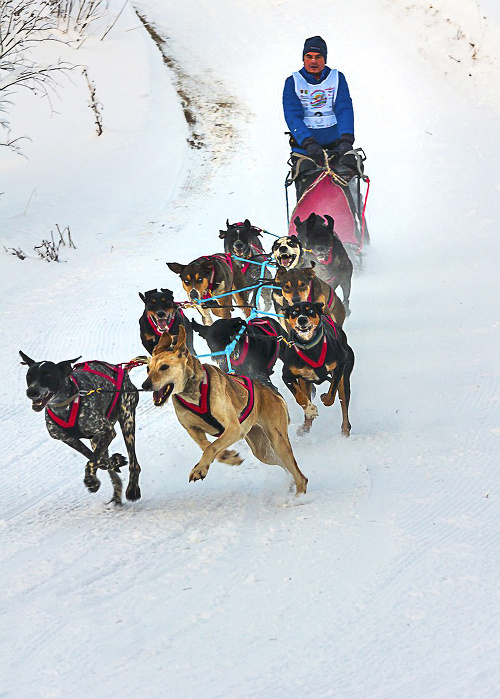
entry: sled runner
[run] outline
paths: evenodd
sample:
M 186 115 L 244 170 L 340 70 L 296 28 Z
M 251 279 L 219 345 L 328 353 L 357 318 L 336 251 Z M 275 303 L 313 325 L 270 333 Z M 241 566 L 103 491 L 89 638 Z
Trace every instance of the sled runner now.
M 312 213 L 331 216 L 335 223 L 335 231 L 342 242 L 357 269 L 362 268 L 362 253 L 364 246 L 370 242 L 365 217 L 366 204 L 369 187 L 369 178 L 364 174 L 363 163 L 366 157 L 362 149 L 358 148 L 348 152 L 339 165 L 334 164 L 334 159 L 325 151 L 325 166 L 321 168 L 303 154 L 292 153 L 289 163 L 292 168 L 285 182 L 286 189 L 295 182 L 297 197 L 297 203 L 290 217 L 287 193 L 287 213 L 289 229 L 289 235 L 295 235 L 300 238 L 295 223 L 296 217 L 303 221 Z M 361 183 L 362 179 L 366 185 L 366 192 L 362 194 Z

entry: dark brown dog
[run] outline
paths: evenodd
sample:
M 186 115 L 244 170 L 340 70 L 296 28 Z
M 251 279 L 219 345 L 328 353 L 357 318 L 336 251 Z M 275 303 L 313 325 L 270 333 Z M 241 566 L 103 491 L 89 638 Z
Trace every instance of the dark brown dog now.
M 290 328 L 289 341 L 282 349 L 280 356 L 283 361 L 283 380 L 294 396 L 297 402 L 304 409 L 304 422 L 298 434 L 308 433 L 314 419 L 318 414 L 318 410 L 311 400 L 313 384 L 320 384 L 326 381 L 330 381 L 330 389 L 320 397 L 325 406 L 333 405 L 338 390 L 342 411 L 342 434 L 349 436 L 351 427 L 348 415 L 350 396 L 350 377 L 354 364 L 354 354 L 348 343 L 344 331 L 328 317 L 323 315 L 321 303 L 300 302 L 285 309 L 285 317 Z
M 151 354 L 163 332 L 167 330 L 174 336 L 178 335 L 179 326 L 183 324 L 187 334 L 187 344 L 190 351 L 194 353 L 193 342 L 193 333 L 189 319 L 185 316 L 181 307 L 175 302 L 171 289 L 149 290 L 144 293 L 138 293 L 145 306 L 143 313 L 139 320 L 141 342 L 148 353 Z
M 319 302 L 324 305 L 324 314 L 332 317 L 336 323 L 342 326 L 346 316 L 346 311 L 340 299 L 332 288 L 325 282 L 316 276 L 314 260 L 311 266 L 295 269 L 278 268 L 274 283 L 281 289 L 273 291 L 273 300 L 275 305 L 276 313 L 282 313 L 286 307 L 302 301 Z
M 315 270 L 318 277 L 326 282 L 335 290 L 339 285 L 342 289 L 343 301 L 347 314 L 349 314 L 349 301 L 353 268 L 352 262 L 340 239 L 334 230 L 334 219 L 328 215 L 322 217 L 312 212 L 303 222 L 297 216 L 294 220 L 299 239 L 304 247 L 307 260 L 316 262 Z
M 240 269 L 232 263 L 230 255 L 222 254 L 216 254 L 208 256 L 203 256 L 185 265 L 175 262 L 166 262 L 167 266 L 181 278 L 182 285 L 188 296 L 202 316 L 203 323 L 208 326 L 213 322 L 210 312 L 220 318 L 230 318 L 234 298 L 236 304 L 242 306 L 244 314 L 248 317 L 250 313 L 247 291 L 237 291 L 247 287 L 245 279 Z M 223 294 L 228 294 L 219 299 L 212 299 Z
M 172 344 L 172 338 L 166 331 L 154 350 L 149 366 L 148 379 L 142 384 L 145 391 L 154 391 L 154 403 L 158 406 L 164 405 L 171 393 L 176 414 L 181 424 L 203 451 L 201 459 L 191 471 L 189 480 L 194 481 L 206 478 L 211 463 L 215 460 L 235 466 L 242 462 L 237 452 L 228 448 L 243 437 L 249 445 L 255 457 L 264 463 L 280 465 L 291 474 L 295 482 L 297 495 L 306 492 L 307 480 L 297 466 L 287 433 L 289 419 L 287 407 L 283 398 L 266 386 L 245 377 L 230 376 L 213 365 L 203 365 L 186 349 L 184 328 L 181 326 L 176 344 Z M 217 438 L 211 443 L 206 435 Z

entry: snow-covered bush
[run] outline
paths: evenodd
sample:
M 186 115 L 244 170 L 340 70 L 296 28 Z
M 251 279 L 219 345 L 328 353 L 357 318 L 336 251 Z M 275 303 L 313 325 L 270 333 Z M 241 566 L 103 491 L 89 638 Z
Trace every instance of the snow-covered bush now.
M 16 88 L 23 87 L 38 93 L 47 95 L 48 89 L 55 87 L 57 73 L 70 68 L 68 64 L 61 62 L 54 64 L 39 63 L 32 58 L 32 50 L 41 42 L 58 40 L 56 20 L 53 13 L 53 3 L 49 0 L 0 0 L 0 125 L 9 132 L 9 121 L 5 115 L 10 102 L 9 97 Z M 15 141 L 9 138 L 0 145 L 14 146 Z

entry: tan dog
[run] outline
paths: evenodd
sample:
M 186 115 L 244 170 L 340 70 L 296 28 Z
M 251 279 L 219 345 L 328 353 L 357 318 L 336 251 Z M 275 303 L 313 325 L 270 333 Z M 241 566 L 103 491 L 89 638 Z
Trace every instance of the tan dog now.
M 289 269 L 279 266 L 273 283 L 281 289 L 273 291 L 273 301 L 277 313 L 283 313 L 285 307 L 304 301 L 324 303 L 323 310 L 325 315 L 330 316 L 341 328 L 345 320 L 346 314 L 344 305 L 333 289 L 325 282 L 315 275 L 315 262 L 311 261 L 309 267 Z
M 283 398 L 268 387 L 244 377 L 228 375 L 215 366 L 202 364 L 186 348 L 184 327 L 180 325 L 177 343 L 173 346 L 170 334 L 165 332 L 154 350 L 149 366 L 149 374 L 142 387 L 147 391 L 154 391 L 154 403 L 158 406 L 164 405 L 171 393 L 176 414 L 181 424 L 203 451 L 201 459 L 191 471 L 189 481 L 195 481 L 206 477 L 211 463 L 215 460 L 232 465 L 241 464 L 242 460 L 237 452 L 227 448 L 244 437 L 255 457 L 264 463 L 280 465 L 292 475 L 296 486 L 296 494 L 306 493 L 307 479 L 298 468 L 288 437 L 289 416 L 286 404 Z M 206 434 L 217 438 L 212 442 L 207 439 Z

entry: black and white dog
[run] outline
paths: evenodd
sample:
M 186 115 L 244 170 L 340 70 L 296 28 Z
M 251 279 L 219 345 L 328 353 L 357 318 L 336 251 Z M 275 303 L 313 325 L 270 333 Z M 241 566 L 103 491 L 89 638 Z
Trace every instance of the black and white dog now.
M 116 435 L 114 424 L 119 422 L 129 457 L 129 481 L 126 493 L 127 499 L 134 501 L 141 497 L 139 482 L 140 467 L 135 452 L 135 413 L 139 398 L 137 389 L 130 380 L 127 370 L 120 366 L 100 361 L 90 361 L 74 365 L 76 359 L 56 363 L 49 361 L 36 362 L 21 351 L 22 363 L 28 366 L 26 379 L 28 387 L 26 393 L 32 404 L 32 409 L 37 412 L 45 411 L 46 427 L 51 437 L 62 441 L 80 453 L 88 459 L 85 471 L 84 483 L 91 492 L 96 492 L 101 485 L 95 473 L 100 469 L 108 471 L 113 485 L 112 503 L 121 504 L 122 482 L 119 474 L 120 468 L 126 465 L 127 461 L 120 453 L 109 456 L 108 448 Z M 90 439 L 92 449 L 85 445 L 81 439 Z
M 306 262 L 306 259 L 301 241 L 295 236 L 283 236 L 283 237 L 276 239 L 273 244 L 271 252 L 275 259 L 278 267 L 283 267 L 287 269 L 293 269 L 305 266 Z

